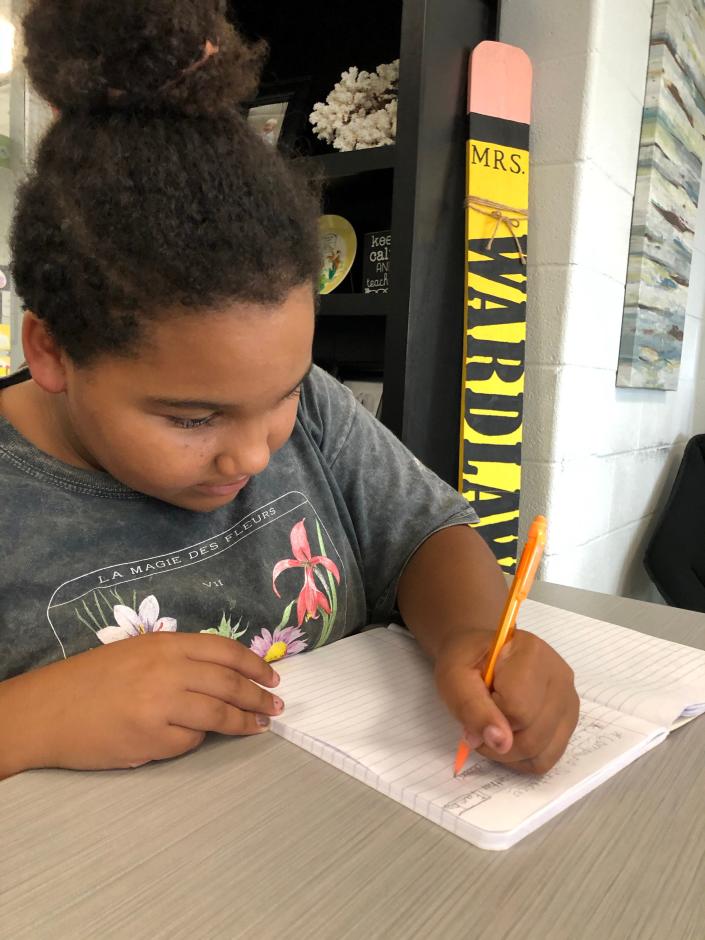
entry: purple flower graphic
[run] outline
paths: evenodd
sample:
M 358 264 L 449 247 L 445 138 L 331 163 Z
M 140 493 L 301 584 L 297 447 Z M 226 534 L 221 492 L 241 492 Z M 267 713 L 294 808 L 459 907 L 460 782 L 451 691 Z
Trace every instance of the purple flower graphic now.
M 305 634 L 297 627 L 291 626 L 283 628 L 276 628 L 272 634 L 266 627 L 261 630 L 261 635 L 253 638 L 249 648 L 267 662 L 273 662 L 298 653 L 306 649 L 308 643 L 301 638 Z

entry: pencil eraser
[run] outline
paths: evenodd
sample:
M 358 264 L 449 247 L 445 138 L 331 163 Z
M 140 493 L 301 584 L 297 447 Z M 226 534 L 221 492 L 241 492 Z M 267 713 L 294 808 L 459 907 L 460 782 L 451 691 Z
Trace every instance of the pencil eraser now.
M 532 67 L 531 61 L 525 51 L 518 47 L 505 43 L 483 40 L 472 52 L 469 65 L 468 100 L 468 113 L 472 112 L 515 122 L 530 124 L 531 116 Z

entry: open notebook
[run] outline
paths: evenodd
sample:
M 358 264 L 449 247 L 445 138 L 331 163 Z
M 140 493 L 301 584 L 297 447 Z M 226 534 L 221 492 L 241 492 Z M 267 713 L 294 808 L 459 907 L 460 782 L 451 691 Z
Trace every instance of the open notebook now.
M 483 849 L 507 849 L 664 739 L 674 726 L 705 711 L 705 652 L 527 600 L 521 610 L 520 626 L 542 637 L 573 667 L 581 703 L 581 720 L 562 760 L 542 777 L 526 777 L 474 755 L 458 778 L 452 777 L 452 764 L 459 736 L 459 724 L 446 713 L 435 692 L 430 665 L 412 637 L 396 628 L 378 628 L 276 664 L 282 677 L 281 692 L 287 706 L 284 716 L 273 721 L 273 731 Z

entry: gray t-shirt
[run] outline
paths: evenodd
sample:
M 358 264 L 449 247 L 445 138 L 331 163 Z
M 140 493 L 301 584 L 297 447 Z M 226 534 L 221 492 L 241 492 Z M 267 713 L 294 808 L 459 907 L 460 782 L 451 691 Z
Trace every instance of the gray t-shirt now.
M 184 510 L 136 492 L 106 474 L 73 468 L 37 450 L 6 421 L 0 418 L 0 471 L 3 557 L 0 572 L 0 680 L 101 644 L 155 630 L 212 631 L 236 638 L 270 661 L 339 639 L 372 622 L 389 619 L 394 607 L 398 580 L 409 557 L 430 534 L 449 525 L 475 522 L 474 513 L 462 497 L 421 464 L 334 379 L 316 367 L 305 382 L 292 438 L 231 503 L 209 514 Z

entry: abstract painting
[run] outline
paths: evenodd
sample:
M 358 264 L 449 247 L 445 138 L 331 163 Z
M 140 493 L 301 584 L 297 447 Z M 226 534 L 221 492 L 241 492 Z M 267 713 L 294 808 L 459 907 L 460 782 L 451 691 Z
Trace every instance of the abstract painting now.
M 705 0 L 655 0 L 632 224 L 617 381 L 618 387 L 676 389 L 680 366 L 695 223 L 705 149 Z

